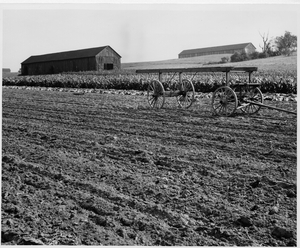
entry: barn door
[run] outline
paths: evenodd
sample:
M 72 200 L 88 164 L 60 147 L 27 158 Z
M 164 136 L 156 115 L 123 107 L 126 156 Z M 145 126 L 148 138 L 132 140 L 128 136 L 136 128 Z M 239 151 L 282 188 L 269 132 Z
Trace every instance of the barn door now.
M 25 75 L 28 75 L 28 67 L 26 66 L 24 66 L 23 73 L 21 74 Z
M 114 65 L 111 63 L 105 63 L 104 66 L 104 70 L 113 70 L 114 69 Z

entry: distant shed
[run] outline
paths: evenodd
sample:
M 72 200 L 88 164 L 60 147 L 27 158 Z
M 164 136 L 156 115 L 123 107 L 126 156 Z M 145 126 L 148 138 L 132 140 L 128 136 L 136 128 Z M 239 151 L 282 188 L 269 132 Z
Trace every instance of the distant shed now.
M 10 68 L 2 68 L 2 73 L 10 73 L 11 72 Z
M 64 72 L 92 71 L 110 70 L 121 69 L 121 56 L 114 50 L 109 46 L 100 47 L 85 49 L 54 53 L 42 55 L 32 56 L 27 59 L 21 63 L 21 67 L 22 75 L 31 75 L 50 74 L 54 74 Z
M 252 43 L 247 43 L 235 44 L 231 45 L 219 46 L 203 48 L 194 49 L 184 50 L 180 53 L 178 57 L 181 58 L 185 58 L 192 57 L 209 55 L 216 54 L 233 54 L 236 52 L 240 52 L 244 51 L 248 54 L 253 52 L 257 49 L 255 47 Z

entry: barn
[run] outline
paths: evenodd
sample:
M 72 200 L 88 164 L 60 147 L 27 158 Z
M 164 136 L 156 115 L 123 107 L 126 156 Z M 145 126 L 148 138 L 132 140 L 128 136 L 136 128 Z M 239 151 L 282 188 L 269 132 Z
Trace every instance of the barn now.
M 113 49 L 109 46 L 98 47 L 85 49 L 62 52 L 40 55 L 32 56 L 27 59 L 21 63 L 21 67 L 22 75 L 30 75 L 51 74 L 55 74 L 63 72 L 93 71 L 112 70 L 117 69 L 121 69 L 121 56 Z
M 184 50 L 177 56 L 180 58 L 184 58 L 200 56 L 216 54 L 233 54 L 236 52 L 240 52 L 245 51 L 248 55 L 256 50 L 255 46 L 251 43 L 240 43 L 242 44 L 238 44 L 219 46 L 211 47 L 194 49 Z

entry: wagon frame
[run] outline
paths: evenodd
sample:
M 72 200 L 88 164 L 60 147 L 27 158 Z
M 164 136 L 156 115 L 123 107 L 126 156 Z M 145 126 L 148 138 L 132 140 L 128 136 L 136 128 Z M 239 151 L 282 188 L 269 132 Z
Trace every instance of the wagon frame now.
M 188 108 L 194 103 L 195 90 L 192 81 L 193 77 L 198 73 L 205 72 L 221 72 L 225 73 L 225 83 L 213 92 L 211 105 L 213 113 L 220 116 L 231 116 L 238 110 L 239 110 L 248 115 L 257 113 L 262 107 L 264 107 L 293 114 L 298 114 L 295 112 L 265 105 L 263 104 L 264 98 L 259 86 L 262 84 L 252 82 L 252 73 L 257 71 L 257 67 L 241 67 L 223 66 L 221 67 L 208 67 L 186 68 L 147 69 L 136 70 L 136 73 L 158 74 L 158 79 L 153 79 L 149 82 L 147 90 L 147 98 L 149 105 L 153 108 L 163 108 L 166 97 L 176 97 L 179 107 Z M 174 73 L 171 79 L 178 73 L 179 75 L 179 79 L 176 90 L 169 91 L 165 91 L 162 82 L 162 73 Z M 240 83 L 230 84 L 230 72 L 241 73 L 248 73 L 248 82 L 244 83 Z M 182 79 L 182 73 L 194 73 L 191 79 Z

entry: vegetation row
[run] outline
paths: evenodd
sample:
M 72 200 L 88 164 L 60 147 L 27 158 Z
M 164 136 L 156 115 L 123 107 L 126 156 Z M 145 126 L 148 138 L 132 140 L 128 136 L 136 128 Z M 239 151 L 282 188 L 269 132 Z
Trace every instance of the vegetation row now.
M 27 86 L 50 87 L 77 88 L 113 89 L 126 90 L 138 90 L 143 91 L 147 90 L 149 80 L 158 79 L 157 74 L 116 74 L 100 75 L 92 72 L 86 73 L 70 74 L 42 75 L 34 76 L 25 76 L 7 77 L 3 78 L 2 82 L 4 86 Z M 260 88 L 263 93 L 290 93 L 297 94 L 297 71 L 275 71 L 271 72 L 267 72 L 257 72 L 253 73 L 252 82 L 261 84 Z M 186 74 L 182 77 L 192 80 L 196 92 L 212 92 L 225 83 L 225 75 L 221 73 L 202 73 L 195 76 L 192 74 Z M 165 89 L 173 89 L 176 85 L 178 81 L 178 77 L 171 74 L 163 74 L 163 84 Z M 230 83 L 235 83 L 239 82 L 244 83 L 248 81 L 248 75 L 239 73 L 235 74 L 231 74 Z

